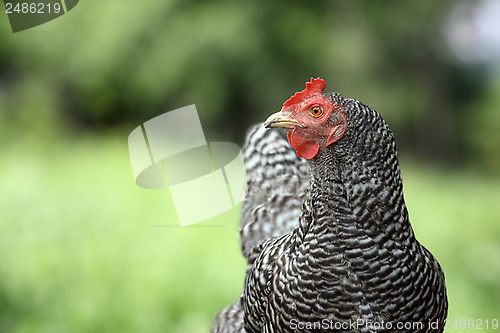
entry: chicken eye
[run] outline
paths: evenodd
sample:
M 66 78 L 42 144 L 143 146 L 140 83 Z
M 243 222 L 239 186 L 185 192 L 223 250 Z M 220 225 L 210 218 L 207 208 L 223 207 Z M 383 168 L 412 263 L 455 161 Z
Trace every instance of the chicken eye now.
M 320 106 L 315 106 L 311 108 L 311 114 L 315 117 L 319 117 L 323 112 L 323 108 Z

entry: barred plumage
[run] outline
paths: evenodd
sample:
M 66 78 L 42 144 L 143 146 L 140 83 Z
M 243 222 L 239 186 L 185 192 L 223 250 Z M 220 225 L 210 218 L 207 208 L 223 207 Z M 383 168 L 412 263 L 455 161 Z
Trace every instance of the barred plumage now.
M 299 214 L 305 190 L 309 180 L 309 171 L 305 160 L 299 159 L 286 140 L 275 130 L 266 130 L 262 123 L 250 129 L 243 151 L 243 155 L 248 178 L 247 191 L 241 213 L 240 235 L 243 254 L 247 258 L 253 247 L 268 239 L 282 235 L 291 231 L 297 227 Z
M 249 261 L 243 293 L 238 302 L 218 317 L 219 329 L 214 327 L 213 332 L 344 332 L 442 332 L 447 312 L 447 301 L 444 275 L 439 264 L 429 251 L 416 240 L 410 224 L 402 190 L 402 180 L 398 164 L 395 140 L 386 123 L 376 111 L 355 100 L 346 99 L 335 93 L 321 95 L 325 102 L 335 106 L 331 117 L 340 123 L 344 116 L 347 120 L 345 130 L 333 144 L 320 143 L 319 153 L 308 160 L 310 179 L 303 195 L 298 225 L 288 232 L 295 221 L 273 224 L 277 219 L 257 219 L 258 206 L 267 204 L 265 198 L 256 199 L 257 206 L 252 209 L 252 195 L 248 195 L 242 214 L 242 239 L 244 252 Z M 252 165 L 248 183 L 260 186 L 273 181 L 265 177 L 259 179 L 259 167 L 271 165 L 276 169 L 277 161 L 297 165 L 304 163 L 293 159 L 276 134 L 266 134 L 258 127 L 249 138 L 245 151 L 247 164 Z M 269 209 L 278 217 L 280 207 L 280 195 L 276 195 Z M 261 166 L 258 161 L 258 150 L 267 158 L 266 149 L 274 150 L 273 159 L 264 160 Z M 264 232 L 268 223 L 275 232 Z M 249 256 L 249 248 L 256 245 Z M 286 118 L 286 127 L 292 122 Z M 293 202 L 288 196 L 284 202 Z M 342 117 L 333 114 L 340 111 Z M 282 151 L 283 157 L 275 156 Z M 287 226 L 281 230 L 277 225 Z

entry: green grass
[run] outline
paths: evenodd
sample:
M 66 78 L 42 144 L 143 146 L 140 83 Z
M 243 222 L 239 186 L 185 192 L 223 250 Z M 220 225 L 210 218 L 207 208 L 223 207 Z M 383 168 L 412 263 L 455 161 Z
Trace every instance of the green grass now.
M 245 265 L 239 251 L 237 228 L 239 212 L 235 209 L 198 225 L 182 228 L 158 226 L 178 223 L 168 191 L 140 189 L 134 183 L 128 155 L 126 135 L 110 137 L 88 135 L 51 146 L 30 138 L 2 148 L 0 152 L 1 193 L 0 198 L 0 331 L 5 332 L 177 332 L 188 333 L 207 332 L 216 312 L 239 296 L 243 282 Z M 449 319 L 500 319 L 500 180 L 403 163 L 402 167 L 405 183 L 405 194 L 412 222 L 418 239 L 436 255 L 445 270 L 450 306 Z

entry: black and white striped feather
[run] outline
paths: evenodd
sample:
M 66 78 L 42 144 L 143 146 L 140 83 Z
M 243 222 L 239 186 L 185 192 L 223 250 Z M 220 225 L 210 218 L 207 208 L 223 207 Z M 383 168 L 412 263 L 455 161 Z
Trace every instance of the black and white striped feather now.
M 248 180 L 247 192 L 242 207 L 240 225 L 240 235 L 243 254 L 247 258 L 254 247 L 268 239 L 283 235 L 291 231 L 297 227 L 299 214 L 305 190 L 309 180 L 309 171 L 306 161 L 297 157 L 295 152 L 288 143 L 276 129 L 266 130 L 262 124 L 258 124 L 250 130 L 243 149 L 243 154 Z

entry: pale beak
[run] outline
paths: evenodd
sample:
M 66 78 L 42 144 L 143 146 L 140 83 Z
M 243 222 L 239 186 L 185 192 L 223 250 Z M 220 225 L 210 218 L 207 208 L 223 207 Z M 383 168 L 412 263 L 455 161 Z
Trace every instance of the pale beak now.
M 288 129 L 292 129 L 296 127 L 296 126 L 300 127 L 304 127 L 305 126 L 295 120 L 285 115 L 280 111 L 269 116 L 264 123 L 265 128 L 277 128 L 279 127 Z

